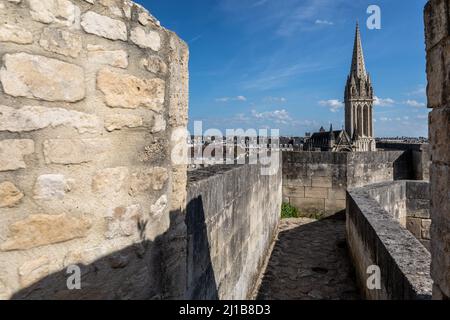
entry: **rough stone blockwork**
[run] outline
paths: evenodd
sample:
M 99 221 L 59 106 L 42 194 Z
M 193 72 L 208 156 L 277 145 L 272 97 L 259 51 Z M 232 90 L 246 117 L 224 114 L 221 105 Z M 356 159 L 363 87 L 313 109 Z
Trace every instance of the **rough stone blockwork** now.
M 187 176 L 185 167 L 172 163 L 171 154 L 177 142 L 183 141 L 187 120 L 188 94 L 188 47 L 175 34 L 163 28 L 151 14 L 139 5 L 127 0 L 0 0 L 0 298 L 140 299 L 174 297 L 178 295 L 167 283 L 171 283 L 170 262 L 163 253 L 169 248 L 173 224 L 179 217 L 185 205 Z M 75 264 L 82 266 L 82 290 L 67 291 L 66 267 Z
M 188 230 L 187 268 L 187 299 L 250 299 L 265 262 L 266 257 L 270 255 L 270 249 L 277 232 L 281 208 L 281 168 L 276 175 L 261 175 L 261 167 L 256 165 L 246 165 L 237 167 L 221 166 L 195 171 L 189 174 L 187 215 L 186 222 Z
M 427 188 L 427 184 L 422 182 L 404 181 L 386 182 L 352 190 L 348 192 L 347 205 L 347 241 L 356 272 L 357 280 L 365 298 L 376 300 L 414 300 L 431 299 L 433 282 L 430 276 L 430 267 L 431 257 L 429 252 L 405 227 L 408 213 L 416 214 L 416 206 L 407 207 L 408 199 L 419 199 L 423 198 L 420 192 Z M 381 274 L 381 289 L 371 288 L 367 285 L 369 279 L 368 270 L 370 266 L 379 266 Z
M 450 4 L 448 0 L 429 0 L 426 6 L 424 13 L 426 41 L 428 86 L 427 90 L 428 106 L 433 109 L 430 115 L 429 124 L 429 133 L 431 145 L 432 162 L 430 178 L 431 182 L 431 206 L 432 226 L 431 230 L 432 245 L 432 276 L 435 283 L 434 294 L 435 299 L 450 298 Z
M 418 180 L 422 180 L 429 181 L 430 177 L 431 156 L 429 144 L 416 144 L 396 142 L 377 142 L 377 149 L 386 151 L 393 150 L 401 150 L 405 151 L 404 157 L 409 159 L 408 163 L 410 164 L 409 169 L 411 172 L 411 179 Z
M 402 179 L 413 179 L 410 167 L 411 160 L 410 155 L 402 151 L 379 151 L 377 152 L 345 153 L 319 152 L 283 152 L 283 200 L 298 208 L 304 213 L 313 215 L 322 214 L 327 216 L 346 209 L 346 190 L 350 188 L 359 187 L 378 182 Z

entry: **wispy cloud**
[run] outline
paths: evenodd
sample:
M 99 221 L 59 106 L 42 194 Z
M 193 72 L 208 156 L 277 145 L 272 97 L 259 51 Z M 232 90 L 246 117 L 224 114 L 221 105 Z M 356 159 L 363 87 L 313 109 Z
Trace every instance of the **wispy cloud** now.
M 322 100 L 317 103 L 322 106 L 329 107 L 331 112 L 335 113 L 339 111 L 339 109 L 343 108 L 344 107 L 344 103 L 339 100 L 335 99 L 330 99 L 332 100 Z
M 270 30 L 276 35 L 284 37 L 293 36 L 297 36 L 299 31 L 307 31 L 314 30 L 318 24 L 324 24 L 329 25 L 334 23 L 328 17 L 335 17 L 344 7 L 347 11 L 350 7 L 355 7 L 355 4 L 347 0 L 285 0 L 279 1 L 257 0 L 221 0 L 219 5 L 222 10 L 227 13 L 231 19 L 237 19 L 241 22 L 247 23 L 246 28 L 251 32 L 266 30 Z
M 292 119 L 288 112 L 284 109 L 280 110 L 278 110 L 262 112 L 257 112 L 256 110 L 252 110 L 252 115 L 255 119 L 268 121 L 272 121 L 278 124 L 286 124 L 291 121 L 292 121 Z
M 265 97 L 263 100 L 263 102 L 270 103 L 283 103 L 287 102 L 287 99 L 284 97 L 276 97 L 268 96 L 270 97 Z
M 262 90 L 266 90 L 281 86 L 288 81 L 293 78 L 305 74 L 326 70 L 329 67 L 315 63 L 299 63 L 291 65 L 282 67 L 278 66 L 270 66 L 265 70 L 256 75 L 251 79 L 245 80 L 242 84 L 243 88 L 247 90 L 250 89 Z
M 426 107 L 426 103 L 417 101 L 418 100 L 410 99 L 403 101 L 398 101 L 391 98 L 382 98 L 375 96 L 374 99 L 374 106 L 387 107 L 393 106 L 396 105 L 404 105 L 417 108 L 421 108 Z
M 202 38 L 202 37 L 201 33 L 200 35 L 198 35 L 194 37 L 187 42 L 190 44 L 192 44 L 196 42 Z
M 251 5 L 253 8 L 261 6 L 267 3 L 270 0 L 261 0 L 257 1 L 253 4 Z
M 330 21 L 326 20 L 323 20 L 317 19 L 315 22 L 316 25 L 330 25 L 328 26 L 334 25 L 334 23 Z
M 216 102 L 220 102 L 224 103 L 234 101 L 242 102 L 246 102 L 247 100 L 248 99 L 244 96 L 240 95 L 241 96 L 231 97 L 226 97 L 216 98 L 215 100 Z
M 407 93 L 408 96 L 425 96 L 426 94 L 426 86 L 424 85 L 419 85 L 412 91 Z
M 396 103 L 395 100 L 394 100 L 390 98 L 382 98 L 375 96 L 374 99 L 374 106 L 387 107 L 392 106 Z
M 221 130 L 242 128 L 243 129 L 279 129 L 285 133 L 292 133 L 305 130 L 305 131 L 309 131 L 317 129 L 320 126 L 318 122 L 314 120 L 309 120 L 304 118 L 298 119 L 294 118 L 286 109 L 280 109 L 260 111 L 256 109 L 253 109 L 246 113 L 241 112 L 230 116 L 218 118 L 216 117 L 209 117 L 193 119 L 196 121 L 204 121 L 204 127 L 214 128 L 218 128 Z
M 426 104 L 422 102 L 420 102 L 416 100 L 406 100 L 408 101 L 404 101 L 404 104 L 412 107 L 421 108 L 426 107 Z

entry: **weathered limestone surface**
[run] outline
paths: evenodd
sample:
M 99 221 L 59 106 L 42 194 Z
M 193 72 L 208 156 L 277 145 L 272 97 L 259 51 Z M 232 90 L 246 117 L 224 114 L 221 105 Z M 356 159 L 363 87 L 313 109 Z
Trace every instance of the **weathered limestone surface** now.
M 17 170 L 18 169 L 26 168 L 27 166 L 25 162 L 24 157 L 34 153 L 35 149 L 35 145 L 33 140 L 25 139 L 15 140 L 0 140 L 0 172 L 3 171 Z
M 55 174 L 46 174 L 38 177 L 34 186 L 34 199 L 48 200 L 63 199 L 66 193 L 70 192 L 73 187 L 75 181 L 70 179 L 66 179 L 65 175 Z
M 149 48 L 153 50 L 154 51 L 159 51 L 161 47 L 161 40 L 160 35 L 156 32 L 151 31 L 147 34 L 144 29 L 139 27 L 135 27 L 131 32 L 131 34 L 130 39 L 137 45 L 142 48 Z
M 8 207 L 12 207 L 18 204 L 20 201 L 24 196 L 22 192 L 12 183 L 8 181 L 7 181 L 0 184 L 0 208 Z
M 105 101 L 107 105 L 111 107 L 135 109 L 139 107 L 144 107 L 156 111 L 161 111 L 164 103 L 165 87 L 165 81 L 157 78 L 151 79 L 145 79 L 112 71 L 108 69 L 103 69 L 99 72 L 97 80 L 98 86 L 105 96 Z
M 126 51 L 122 50 L 108 50 L 100 46 L 88 45 L 87 48 L 89 52 L 88 55 L 89 59 L 92 63 L 109 65 L 113 67 L 121 68 L 126 69 L 128 66 L 128 55 Z
M 180 273 L 170 271 L 185 257 L 186 247 L 180 247 L 178 239 L 185 238 L 184 209 L 186 205 L 186 161 L 178 164 L 171 159 L 172 150 L 178 146 L 171 138 L 175 130 L 186 131 L 187 122 L 170 120 L 187 118 L 188 94 L 188 47 L 177 35 L 167 30 L 143 7 L 128 0 L 0 0 L 0 299 L 146 299 L 179 298 L 184 296 Z M 75 264 L 82 268 L 82 290 L 68 291 L 66 284 L 68 267 Z
M 189 174 L 187 219 L 186 221 L 188 230 L 187 251 L 188 292 L 186 298 L 193 299 L 248 299 L 252 295 L 275 236 L 279 222 L 281 206 L 281 168 L 275 175 L 269 176 L 261 175 L 261 166 L 257 165 L 234 166 L 217 166 L 210 168 L 197 170 Z
M 406 212 L 403 208 L 407 197 L 412 198 L 420 198 L 419 194 L 413 193 L 424 187 L 423 183 L 404 181 L 395 181 L 376 184 L 348 191 L 347 224 L 347 240 L 350 252 L 356 271 L 358 284 L 363 290 L 364 298 L 376 300 L 416 300 L 431 299 L 433 282 L 430 276 L 430 268 L 431 256 L 429 252 L 405 227 L 405 223 L 401 221 Z M 370 290 L 366 285 L 368 278 L 367 269 L 374 264 L 380 267 L 381 275 L 381 290 Z
M 154 55 L 147 57 L 142 60 L 142 64 L 148 71 L 157 75 L 165 75 L 167 72 L 168 67 L 167 66 L 165 62 L 158 56 Z
M 74 5 L 71 1 L 65 0 L 28 0 L 30 8 L 31 19 L 44 23 L 49 24 L 53 23 L 62 25 L 68 27 L 76 27 L 77 24 L 79 24 L 80 14 L 80 10 L 78 6 Z
M 30 285 L 49 274 L 51 261 L 48 256 L 43 256 L 39 258 L 25 263 L 18 269 L 18 272 L 20 280 L 20 284 L 25 287 Z
M 346 189 L 358 187 L 378 182 L 412 178 L 413 174 L 409 165 L 411 157 L 405 156 L 405 151 L 379 151 L 377 152 L 356 153 L 298 152 L 283 152 L 283 200 L 298 208 L 303 214 L 315 216 L 320 215 L 329 216 L 346 209 Z
M 115 115 L 110 115 L 106 117 L 105 118 L 105 128 L 109 131 L 119 130 L 123 128 L 135 128 L 143 126 L 143 118 L 139 116 L 128 114 L 113 114 Z
M 32 33 L 25 29 L 17 25 L 5 24 L 4 24 L 0 26 L 0 42 L 11 42 L 19 44 L 29 44 L 33 42 L 33 37 Z
M 86 32 L 90 33 L 113 40 L 127 40 L 127 29 L 126 25 L 122 21 L 98 14 L 94 12 L 90 11 L 82 16 L 81 25 Z
M 138 205 L 133 205 L 126 207 L 119 207 L 109 210 L 105 218 L 107 221 L 107 230 L 105 236 L 108 239 L 112 239 L 120 237 L 128 237 L 134 234 L 139 232 L 138 225 L 141 219 L 142 215 L 142 208 Z
M 407 173 L 408 178 L 416 180 L 423 180 L 430 181 L 430 171 L 431 161 L 430 144 L 412 144 L 408 143 L 388 142 L 377 142 L 377 148 L 386 151 L 392 150 L 393 151 L 404 151 L 405 153 L 402 157 L 402 165 L 406 165 L 406 171 L 410 171 L 409 174 Z
M 97 171 L 92 180 L 92 191 L 96 193 L 101 193 L 109 195 L 113 195 L 123 190 L 126 184 L 126 182 L 129 176 L 129 169 L 126 167 L 119 167 L 117 168 L 110 168 Z
M 18 109 L 0 105 L 0 131 L 19 132 L 24 132 L 33 131 L 50 127 L 54 127 L 63 126 L 69 128 L 73 128 L 77 130 L 81 133 L 94 133 L 100 131 L 100 121 L 96 116 L 75 111 L 59 108 L 51 108 L 36 106 L 25 106 Z
M 14 54 L 5 54 L 3 57 L 3 65 L 0 71 L 0 80 L 6 94 L 16 97 L 22 97 L 31 98 L 49 101 L 58 101 L 75 102 L 85 98 L 85 82 L 83 69 L 76 65 L 37 55 L 31 55 L 27 53 L 16 53 Z
M 105 155 L 111 148 L 110 140 L 105 139 L 50 139 L 43 142 L 45 162 L 49 164 L 51 163 L 56 164 L 78 164 L 100 160 L 99 156 Z
M 450 142 L 449 138 L 450 130 L 450 34 L 449 30 L 450 18 L 450 11 L 449 2 L 444 0 L 430 0 L 425 7 L 424 13 L 427 57 L 427 69 L 428 85 L 427 89 L 428 105 L 432 109 L 429 120 L 429 131 L 432 160 L 430 173 L 431 191 L 431 215 L 432 219 L 431 232 L 432 266 L 432 275 L 434 282 L 434 299 L 450 299 L 450 291 L 450 199 Z
M 82 49 L 83 44 L 81 36 L 63 29 L 51 28 L 46 28 L 41 35 L 39 43 L 45 50 L 51 52 L 74 58 L 78 57 Z
M 36 247 L 63 242 L 78 238 L 85 237 L 91 225 L 87 218 L 82 218 L 70 217 L 64 214 L 60 215 L 48 215 L 36 214 L 14 223 L 9 228 L 9 234 L 4 243 L 0 244 L 0 250 L 5 251 L 30 249 Z

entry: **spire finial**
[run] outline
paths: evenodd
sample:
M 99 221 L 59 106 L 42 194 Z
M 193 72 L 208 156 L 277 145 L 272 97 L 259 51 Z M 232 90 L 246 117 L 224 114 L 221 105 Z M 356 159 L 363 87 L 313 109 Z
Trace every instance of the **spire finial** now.
M 357 20 L 356 25 L 355 39 L 353 53 L 351 70 L 351 74 L 354 75 L 358 79 L 360 79 L 367 76 L 362 45 L 360 30 L 358 21 Z

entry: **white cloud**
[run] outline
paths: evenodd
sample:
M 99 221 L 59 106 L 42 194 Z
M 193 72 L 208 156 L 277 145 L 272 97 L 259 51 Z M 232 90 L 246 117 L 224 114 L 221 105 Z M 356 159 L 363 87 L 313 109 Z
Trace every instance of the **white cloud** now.
M 271 61 L 270 66 L 255 76 L 250 78 L 242 83 L 243 89 L 249 89 L 266 90 L 281 86 L 289 82 L 292 78 L 296 78 L 302 75 L 326 70 L 330 68 L 329 66 L 315 62 L 306 61 L 299 63 L 286 65 L 281 61 Z
M 429 116 L 427 115 L 418 115 L 416 118 L 420 120 L 428 119 Z
M 334 113 L 339 111 L 339 109 L 344 107 L 344 103 L 339 100 L 335 99 L 330 99 L 332 100 L 323 100 L 319 101 L 319 105 L 329 107 L 331 112 L 333 112 Z
M 315 21 L 315 24 L 320 25 L 334 25 L 334 23 L 330 21 L 326 20 L 321 20 L 319 19 Z
M 375 96 L 374 99 L 374 106 L 378 106 L 383 107 L 391 106 L 395 104 L 395 100 L 394 100 L 390 98 L 385 98 L 385 99 Z
M 231 99 L 228 97 L 224 97 L 222 98 L 216 98 L 215 101 L 218 102 L 227 102 Z
M 236 101 L 243 102 L 247 101 L 247 98 L 245 96 L 239 95 L 241 96 L 231 97 L 226 97 L 216 98 L 215 101 L 218 102 L 223 102 L 223 103 L 232 101 Z
M 422 85 L 420 85 L 416 87 L 416 89 L 408 93 L 407 94 L 407 95 L 412 96 L 425 96 L 426 94 L 426 86 Z
M 197 41 L 201 39 L 202 37 L 201 33 L 200 35 L 198 35 L 194 37 L 190 40 L 187 42 L 190 44 L 192 44 Z
M 262 100 L 265 102 L 272 103 L 283 103 L 287 102 L 287 99 L 284 97 L 276 97 L 268 96 L 270 97 L 266 97 Z
M 420 108 L 425 107 L 426 107 L 426 104 L 422 102 L 418 102 L 417 100 L 408 100 L 403 103 L 409 106 L 414 107 Z
M 278 110 L 262 112 L 257 112 L 256 110 L 252 110 L 252 115 L 255 119 L 265 121 L 273 121 L 276 123 L 281 124 L 285 124 L 291 121 L 292 121 L 292 119 L 288 112 L 284 109 L 280 110 Z
M 314 31 L 317 27 L 316 20 L 320 23 L 334 23 L 323 18 L 333 17 L 333 20 L 342 16 L 342 7 L 357 6 L 346 0 L 284 0 L 280 1 L 250 0 L 220 0 L 219 9 L 226 13 L 228 19 L 238 20 L 243 27 L 243 31 L 253 33 L 263 31 L 273 33 L 277 36 L 285 37 L 298 36 L 300 32 L 307 32 Z

